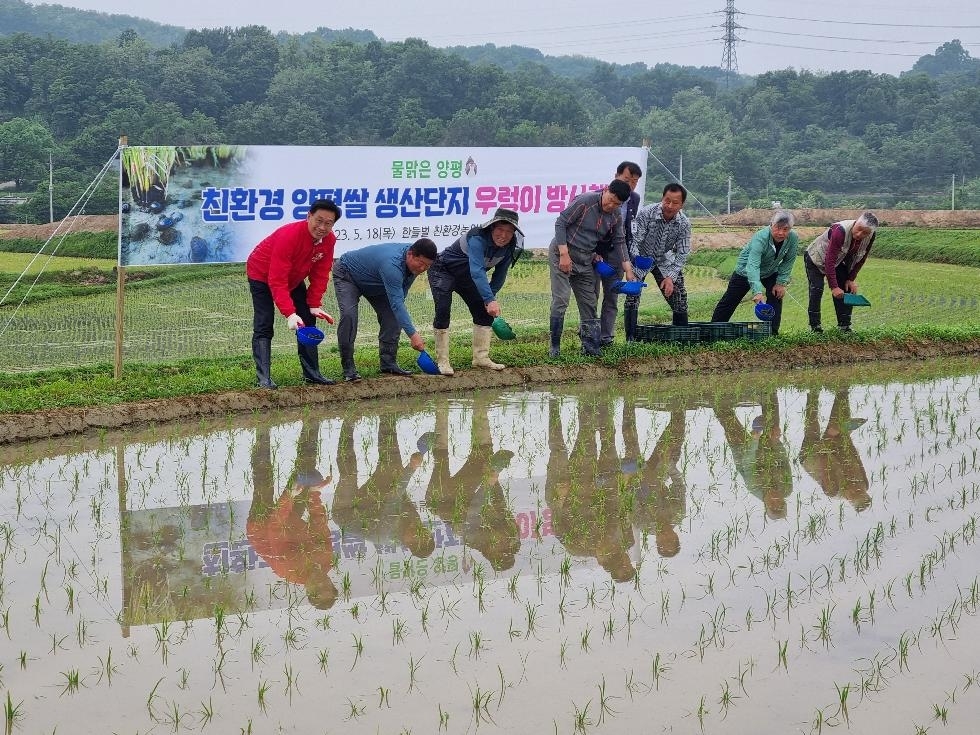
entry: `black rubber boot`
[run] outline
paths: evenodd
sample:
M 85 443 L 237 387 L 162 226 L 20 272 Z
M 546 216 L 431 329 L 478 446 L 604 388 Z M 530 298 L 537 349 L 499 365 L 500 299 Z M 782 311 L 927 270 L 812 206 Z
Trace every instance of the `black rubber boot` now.
M 601 355 L 600 336 L 601 327 L 600 320 L 596 319 L 584 320 L 579 329 L 582 345 L 582 352 L 587 356 L 595 357 Z
M 402 368 L 397 364 L 397 356 L 398 340 L 391 342 L 379 342 L 380 373 L 401 376 L 408 376 L 413 373 Z
M 253 355 L 256 367 L 257 383 L 260 388 L 275 389 L 278 387 L 271 379 L 271 339 L 265 338 L 257 338 L 253 337 L 252 343 Z
M 853 307 L 843 303 L 843 299 L 834 299 L 833 301 L 839 330 L 845 332 L 851 332 L 851 326 Z
M 672 318 L 672 322 L 673 326 L 688 326 L 689 324 L 688 314 L 686 313 L 673 313 Z
M 341 360 L 342 373 L 345 381 L 350 382 L 359 381 L 361 377 L 356 369 L 353 355 L 354 351 L 352 345 L 348 348 L 341 342 L 339 349 Z
M 552 317 L 550 320 L 550 338 L 549 357 L 555 358 L 559 356 L 560 352 L 560 344 L 564 326 L 564 317 Z
M 332 385 L 336 382 L 327 378 L 322 375 L 319 370 L 318 349 L 316 346 L 298 344 L 297 349 L 305 383 L 321 385 Z
M 626 342 L 634 342 L 636 338 L 636 329 L 638 321 L 638 308 L 626 304 L 624 307 L 624 321 Z

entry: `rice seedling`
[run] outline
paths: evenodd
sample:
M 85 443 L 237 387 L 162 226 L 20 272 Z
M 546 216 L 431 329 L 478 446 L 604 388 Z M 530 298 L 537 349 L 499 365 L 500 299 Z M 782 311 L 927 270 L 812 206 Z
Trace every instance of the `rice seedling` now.
M 449 712 L 443 710 L 441 704 L 438 704 L 438 714 L 439 718 L 438 729 L 440 733 L 444 730 L 448 731 L 449 724 L 450 714 Z
M 572 703 L 573 709 L 573 733 L 579 733 L 586 734 L 588 728 L 595 724 L 588 712 L 592 702 L 590 699 L 581 710 L 574 702 Z
M 180 730 L 182 721 L 186 718 L 191 718 L 191 712 L 181 712 L 179 705 L 176 701 L 168 702 L 162 721 L 172 727 L 174 733 Z
M 497 668 L 500 683 L 500 687 L 497 700 L 497 709 L 499 710 L 502 704 L 507 688 L 512 685 L 506 681 L 502 667 L 498 663 Z
M 394 619 L 392 622 L 392 645 L 399 643 L 403 643 L 408 629 L 405 623 L 400 619 Z
M 292 703 L 293 689 L 299 690 L 298 684 L 299 674 L 295 672 L 293 666 L 288 663 L 284 665 L 283 672 L 285 679 L 285 685 L 284 690 L 291 705 Z
M 364 648 L 363 643 L 363 637 L 356 634 L 352 634 L 353 640 L 352 646 L 355 651 L 355 656 L 350 669 L 353 670 L 361 656 Z
M 200 707 L 198 711 L 198 724 L 202 730 L 209 724 L 212 722 L 215 713 L 212 698 L 209 698 L 206 704 L 203 700 L 200 704 Z
M 838 709 L 834 716 L 839 718 L 843 718 L 844 722 L 849 726 L 849 719 L 848 700 L 850 688 L 850 684 L 846 684 L 842 687 L 835 682 L 835 686 L 838 694 Z
M 599 697 L 599 712 L 596 724 L 601 725 L 607 715 L 615 718 L 617 711 L 612 708 L 612 701 L 620 698 L 616 696 L 608 694 L 606 690 L 606 680 L 603 678 L 598 685 Z
M 58 650 L 67 650 L 64 645 L 64 642 L 68 639 L 67 635 L 59 637 L 57 634 L 51 633 L 51 647 L 49 650 L 49 654 L 56 654 Z
M 662 656 L 660 652 L 657 652 L 651 662 L 651 675 L 654 689 L 659 690 L 660 678 L 669 671 L 669 667 L 662 660 Z
M 777 640 L 777 664 L 776 668 L 782 667 L 788 673 L 787 651 L 789 640 L 781 641 Z
M 414 657 L 410 657 L 409 666 L 409 679 L 408 692 L 411 692 L 415 687 L 417 680 L 417 675 L 422 661 L 422 657 L 417 661 L 415 661 Z
M 349 697 L 346 699 L 347 703 L 347 713 L 344 720 L 348 721 L 355 720 L 365 714 L 366 710 L 366 705 L 361 704 L 354 701 Z
M 525 605 L 525 611 L 526 627 L 525 638 L 535 635 L 538 623 L 538 611 L 540 606 L 527 602 Z
M 477 730 L 482 722 L 488 722 L 492 724 L 496 724 L 489 711 L 489 704 L 493 697 L 494 691 L 482 692 L 478 684 L 475 689 L 470 688 L 470 692 L 472 711 L 472 719 L 475 723 Z
M 608 638 L 610 642 L 613 640 L 615 632 L 615 621 L 611 612 L 603 625 L 603 637 L 604 639 Z
M 469 653 L 469 657 L 475 659 L 479 658 L 480 654 L 484 651 L 486 642 L 482 635 L 479 631 L 472 631 L 469 635 L 470 648 Z
M 704 732 L 705 717 L 710 714 L 710 710 L 707 707 L 706 698 L 703 694 L 699 701 L 698 707 L 696 711 L 696 715 L 698 719 L 699 725 L 701 732 Z
M 73 694 L 77 692 L 81 684 L 80 675 L 78 669 L 70 669 L 60 673 L 64 679 L 64 685 L 61 692 L 61 695 L 68 694 Z
M 98 657 L 99 664 L 96 670 L 97 679 L 97 683 L 101 683 L 102 679 L 105 678 L 107 685 L 111 686 L 113 675 L 117 674 L 119 667 L 112 660 L 112 648 L 108 647 L 105 659 Z

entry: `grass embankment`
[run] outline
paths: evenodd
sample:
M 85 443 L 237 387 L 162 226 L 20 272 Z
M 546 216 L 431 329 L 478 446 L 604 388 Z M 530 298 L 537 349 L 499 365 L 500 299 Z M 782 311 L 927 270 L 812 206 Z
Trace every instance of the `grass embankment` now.
M 112 365 L 104 364 L 83 368 L 0 375 L 0 413 L 34 411 L 57 408 L 103 406 L 145 400 L 254 389 L 254 367 L 249 356 L 214 359 L 186 359 L 167 364 L 127 364 L 123 380 L 113 380 Z M 519 340 L 493 343 L 492 356 L 512 368 L 546 365 L 568 368 L 596 364 L 613 368 L 646 359 L 676 358 L 687 361 L 702 353 L 714 352 L 723 364 L 731 353 L 739 353 L 738 368 L 775 366 L 782 363 L 776 355 L 817 345 L 846 354 L 847 350 L 873 351 L 876 347 L 892 352 L 895 344 L 980 341 L 980 323 L 960 327 L 910 326 L 903 328 L 871 328 L 851 334 L 795 332 L 756 342 L 737 341 L 691 346 L 663 343 L 618 343 L 604 351 L 600 358 L 587 358 L 579 354 L 578 341 L 566 333 L 562 356 L 554 360 L 547 356 L 547 331 L 539 329 L 522 333 Z M 278 354 L 273 360 L 272 376 L 282 388 L 302 385 L 298 364 L 294 354 Z M 377 348 L 361 347 L 356 354 L 359 370 L 366 379 L 378 376 Z M 450 355 L 458 373 L 470 370 L 470 344 L 459 341 L 453 344 Z M 321 371 L 327 375 L 339 376 L 341 367 L 335 349 L 321 351 Z M 403 365 L 410 365 L 416 353 L 404 346 L 398 357 Z
M 248 342 L 252 314 L 242 265 L 160 267 L 128 272 L 124 380 L 114 381 L 111 366 L 113 322 L 114 262 L 54 258 L 16 316 L 25 326 L 23 343 L 9 330 L 0 342 L 0 364 L 17 365 L 16 355 L 29 372 L 0 375 L 0 412 L 22 412 L 71 406 L 92 406 L 250 388 L 255 380 Z M 859 331 L 847 344 L 868 344 L 907 339 L 976 340 L 980 327 L 977 288 L 980 251 L 974 231 L 882 230 L 874 255 L 901 254 L 902 260 L 873 257 L 860 276 L 861 291 L 872 301 L 872 309 L 855 309 L 854 325 Z M 524 259 L 516 265 L 500 298 L 507 318 L 519 335 L 514 342 L 493 341 L 492 356 L 514 367 L 546 364 L 549 287 L 547 264 L 541 259 Z M 719 276 L 731 271 L 737 251 L 703 250 L 693 253 L 686 275 L 692 321 L 708 321 L 726 282 Z M 785 308 L 780 340 L 753 344 L 751 349 L 787 349 L 839 339 L 832 330 L 820 338 L 808 333 L 806 317 L 806 279 L 799 259 Z M 693 348 L 667 344 L 624 344 L 620 327 L 617 344 L 600 359 L 611 366 L 629 358 L 660 357 L 694 349 L 724 352 L 733 349 L 733 342 Z M 300 374 L 290 333 L 280 328 L 274 349 L 273 378 L 282 386 L 300 385 Z M 365 378 L 377 374 L 376 328 L 373 312 L 363 306 L 356 364 Z M 470 325 L 467 311 L 460 302 L 454 309 L 452 360 L 457 369 L 470 363 Z M 408 307 L 431 350 L 431 301 L 422 277 L 411 292 Z M 641 303 L 641 323 L 669 323 L 671 314 L 653 286 L 646 288 Z M 563 356 L 553 365 L 583 364 L 575 337 L 576 310 L 573 304 L 567 315 Z M 321 350 L 321 370 L 330 377 L 341 374 L 332 332 Z M 30 259 L 30 255 L 0 255 L 2 294 L 16 278 L 10 258 Z M 94 254 L 106 244 L 82 238 L 72 257 Z M 735 313 L 733 321 L 754 321 L 748 302 Z M 416 354 L 404 346 L 398 358 L 403 365 L 411 365 Z M 824 325 L 833 326 L 833 310 L 825 294 Z M 928 262 L 932 257 L 959 261 L 959 266 Z M 336 309 L 331 289 L 325 301 L 328 310 Z M 57 369 L 57 365 L 88 364 L 92 367 Z M 221 349 L 202 359 L 200 349 Z M 19 304 L 16 291 L 5 303 Z M 54 367 L 31 372 L 32 365 Z

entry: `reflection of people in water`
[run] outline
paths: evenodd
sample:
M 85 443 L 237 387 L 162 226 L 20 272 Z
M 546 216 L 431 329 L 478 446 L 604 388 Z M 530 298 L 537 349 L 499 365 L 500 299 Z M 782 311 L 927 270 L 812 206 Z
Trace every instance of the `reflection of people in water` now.
M 872 501 L 869 491 L 869 480 L 859 454 L 850 436 L 850 432 L 864 423 L 866 419 L 853 419 L 850 415 L 850 405 L 848 391 L 836 392 L 825 432 L 820 433 L 818 411 L 819 391 L 808 392 L 805 414 L 805 431 L 801 451 L 802 466 L 819 484 L 828 497 L 843 496 L 860 512 L 869 507 Z
M 420 517 L 418 509 L 407 493 L 407 486 L 422 462 L 422 452 L 414 452 L 406 467 L 401 464 L 394 416 L 381 416 L 377 440 L 378 463 L 375 471 L 362 486 L 358 487 L 358 468 L 353 429 L 341 435 L 338 450 L 338 463 L 339 477 L 332 506 L 334 520 L 344 532 L 357 534 L 378 546 L 401 544 L 416 557 L 425 558 L 431 555 L 435 547 L 433 536 Z
M 467 460 L 455 475 L 450 473 L 449 439 L 450 433 L 448 404 L 437 417 L 437 426 L 433 449 L 434 469 L 425 497 L 427 506 L 445 521 L 466 546 L 478 550 L 497 572 L 513 568 L 520 545 L 520 533 L 513 514 L 508 508 L 499 480 L 499 473 L 506 469 L 514 455 L 510 450 L 493 450 L 486 404 L 475 403 L 473 407 L 471 445 Z
M 616 583 L 632 580 L 637 572 L 628 553 L 634 542 L 632 526 L 620 496 L 621 465 L 615 449 L 615 429 L 610 401 L 593 396 L 593 403 L 579 403 L 579 427 L 577 439 L 570 453 L 566 450 L 558 400 L 553 398 L 550 403 L 549 434 L 549 459 L 545 488 L 546 501 L 552 510 L 552 523 L 555 534 L 569 553 L 576 556 L 594 557 Z M 602 442 L 602 452 L 597 451 L 596 434 L 598 429 Z
M 333 564 L 332 544 L 326 509 L 320 498 L 320 489 L 329 483 L 316 468 L 319 426 L 315 421 L 304 421 L 298 443 L 295 469 L 286 487 L 276 500 L 269 427 L 259 427 L 252 453 L 253 496 L 246 528 L 247 537 L 252 547 L 278 576 L 287 581 L 304 585 L 309 602 L 318 609 L 329 609 L 337 598 L 337 589 L 328 574 Z
M 792 492 L 792 470 L 786 446 L 782 438 L 777 394 L 775 390 L 765 395 L 761 401 L 762 413 L 753 419 L 750 432 L 746 430 L 735 414 L 733 405 L 723 405 L 716 410 L 716 416 L 724 431 L 726 439 L 733 453 L 737 469 L 750 493 L 762 500 L 767 516 L 771 519 L 781 519 L 786 517 L 787 509 L 786 499 Z
M 635 524 L 646 533 L 653 533 L 660 557 L 673 557 L 680 551 L 680 539 L 675 526 L 683 520 L 686 512 L 686 484 L 683 474 L 678 467 L 685 435 L 686 410 L 682 407 L 671 410 L 670 419 L 649 459 L 643 461 L 635 426 L 635 408 L 628 402 L 623 421 L 624 440 L 628 454 L 634 446 L 637 458 L 638 488 L 634 519 Z

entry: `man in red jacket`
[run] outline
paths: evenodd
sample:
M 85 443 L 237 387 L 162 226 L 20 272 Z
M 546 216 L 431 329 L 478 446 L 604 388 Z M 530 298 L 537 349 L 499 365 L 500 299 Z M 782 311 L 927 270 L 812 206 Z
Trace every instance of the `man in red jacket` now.
M 330 200 L 322 199 L 312 203 L 305 221 L 297 221 L 278 228 L 255 247 L 247 259 L 246 270 L 254 309 L 252 347 L 259 387 L 273 389 L 277 387 L 270 375 L 272 341 L 276 307 L 286 318 L 289 329 L 295 330 L 303 326 L 314 326 L 317 317 L 333 324 L 333 318 L 321 308 L 321 300 L 327 286 L 333 261 L 336 237 L 332 230 L 341 213 L 339 206 Z M 298 353 L 305 383 L 330 385 L 335 382 L 320 374 L 317 346 L 298 344 Z

